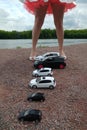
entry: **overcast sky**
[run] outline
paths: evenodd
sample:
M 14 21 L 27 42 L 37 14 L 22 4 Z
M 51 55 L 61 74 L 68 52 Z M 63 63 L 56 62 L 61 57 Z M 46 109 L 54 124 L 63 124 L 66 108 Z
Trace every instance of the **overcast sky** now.
M 33 28 L 34 18 L 35 17 L 31 14 L 27 12 L 22 3 L 18 0 L 0 0 L 0 30 L 4 30 L 9 31 L 15 30 L 19 31 L 30 30 Z M 64 21 L 64 29 L 87 29 L 87 0 L 77 0 L 77 7 L 76 7 L 70 11 L 69 10 L 66 14 L 65 12 Z M 52 29 L 56 27 L 54 27 L 53 19 L 52 15 L 50 16 L 46 16 L 45 21 L 42 28 L 48 28 Z

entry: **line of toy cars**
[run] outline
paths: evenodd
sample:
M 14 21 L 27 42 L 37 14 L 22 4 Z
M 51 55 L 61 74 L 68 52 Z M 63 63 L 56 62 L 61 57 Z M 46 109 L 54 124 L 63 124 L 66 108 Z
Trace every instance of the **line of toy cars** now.
M 64 58 L 59 56 L 59 53 L 55 52 L 49 52 L 47 53 L 46 53 L 41 56 L 36 57 L 36 61 L 34 63 L 34 67 L 37 68 L 37 69 L 33 71 L 32 75 L 36 77 L 36 78 L 31 80 L 28 84 L 28 86 L 30 86 L 32 88 L 48 88 L 52 89 L 55 88 L 56 84 L 56 82 L 53 76 L 53 73 L 52 68 L 55 68 L 64 69 L 66 65 Z M 23 110 L 23 111 L 19 113 L 18 120 L 23 121 L 31 121 L 40 122 L 42 118 L 42 112 L 41 110 L 33 109 L 26 109 L 28 110 Z M 27 99 L 29 101 L 45 101 L 45 97 L 44 93 L 39 92 L 35 92 L 35 93 L 30 94 Z
M 42 117 L 42 111 L 41 110 L 33 109 L 26 109 L 28 110 L 24 110 L 19 113 L 18 118 L 19 121 L 35 121 L 35 123 L 37 123 L 41 121 Z M 41 101 L 39 102 L 45 101 L 45 97 L 44 93 L 39 92 L 35 92 L 35 93 L 30 94 L 27 99 L 27 100 L 31 102 L 32 101 Z
M 65 61 L 63 57 L 59 56 L 59 53 L 55 52 L 49 52 L 47 53 L 46 53 L 41 56 L 37 56 L 34 63 L 34 67 L 37 69 L 33 71 L 32 75 L 36 77 L 38 78 L 36 78 L 31 80 L 28 85 L 32 88 L 48 88 L 52 89 L 56 86 L 56 82 L 54 78 L 55 77 L 49 77 L 53 75 L 52 69 L 56 68 L 57 70 L 57 68 L 62 69 L 64 69 L 66 65 Z M 39 77 L 40 76 L 42 77 Z

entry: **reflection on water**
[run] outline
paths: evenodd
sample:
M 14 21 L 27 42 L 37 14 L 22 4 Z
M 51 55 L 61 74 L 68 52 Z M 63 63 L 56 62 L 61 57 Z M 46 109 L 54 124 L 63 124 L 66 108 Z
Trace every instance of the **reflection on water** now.
M 16 40 L 0 40 L 0 49 L 6 49 L 21 48 L 30 48 L 31 46 L 32 40 L 30 39 L 18 39 Z M 58 44 L 57 39 L 39 39 L 38 44 L 38 46 L 43 47 L 43 46 L 47 46 L 51 47 L 54 46 L 58 46 Z M 87 39 L 64 39 L 64 45 L 73 45 L 78 44 L 87 43 Z

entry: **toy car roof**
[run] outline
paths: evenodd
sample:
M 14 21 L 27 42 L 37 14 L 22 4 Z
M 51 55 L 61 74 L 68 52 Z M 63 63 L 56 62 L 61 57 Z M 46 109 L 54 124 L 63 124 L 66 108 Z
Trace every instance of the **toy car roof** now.
M 36 92 L 34 93 L 33 93 L 29 96 L 33 96 L 32 97 L 36 95 L 43 95 L 45 94 L 40 92 Z
M 45 57 L 42 61 L 49 59 L 52 60 L 50 59 L 60 60 L 58 61 L 63 60 L 64 60 L 64 58 L 60 56 L 53 56 L 49 57 Z
M 42 78 L 41 76 L 41 80 L 46 79 L 47 80 L 54 79 L 54 77 L 47 76 L 43 76 Z
M 59 53 L 57 52 L 48 52 L 44 54 L 43 55 L 43 56 L 51 54 L 58 54 L 59 56 Z
M 45 53 L 36 57 L 36 61 L 37 59 L 41 59 L 46 58 L 44 57 L 48 55 L 49 58 L 51 54 L 52 56 L 52 54 L 55 55 L 57 54 L 59 57 L 59 53 L 57 52 L 49 52 Z
M 52 68 L 46 67 L 42 68 L 38 70 L 52 70 Z

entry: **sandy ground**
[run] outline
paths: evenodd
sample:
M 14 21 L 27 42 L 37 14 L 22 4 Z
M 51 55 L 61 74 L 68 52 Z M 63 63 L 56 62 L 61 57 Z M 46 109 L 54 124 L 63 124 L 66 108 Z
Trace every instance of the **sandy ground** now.
M 66 62 L 67 65 L 65 69 L 61 70 L 57 69 L 52 71 L 54 72 L 53 76 L 54 76 L 57 83 L 57 87 L 53 90 L 45 89 L 32 89 L 28 87 L 28 83 L 32 78 L 32 71 L 34 70 L 33 66 L 33 62 L 29 61 L 28 57 L 30 53 L 30 49 L 1 49 L 0 52 L 0 130 L 87 130 L 87 44 L 81 44 L 79 45 L 74 45 L 66 46 L 65 49 L 66 54 L 68 58 Z M 42 118 L 41 122 L 37 125 L 35 123 L 31 123 L 27 122 L 22 123 L 17 120 L 17 115 L 18 117 L 19 112 L 27 108 L 35 108 L 41 110 L 43 115 Z M 44 102 L 28 102 L 27 100 L 27 96 L 33 92 L 39 92 L 44 92 L 46 99 Z M 57 47 L 44 47 L 42 48 L 38 48 L 38 55 L 44 53 L 48 51 L 57 51 Z

